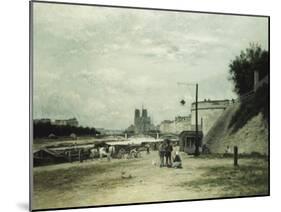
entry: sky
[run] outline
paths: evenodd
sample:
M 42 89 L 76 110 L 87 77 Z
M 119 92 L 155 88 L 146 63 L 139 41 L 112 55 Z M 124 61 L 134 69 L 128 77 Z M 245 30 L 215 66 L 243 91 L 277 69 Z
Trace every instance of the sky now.
M 232 82 L 228 80 L 230 62 L 252 43 L 259 43 L 263 49 L 268 49 L 268 23 L 266 18 L 258 17 L 206 14 L 185 12 L 178 12 L 85 6 L 43 3 L 34 3 L 33 12 L 33 114 L 34 118 L 68 119 L 76 116 L 80 125 L 99 128 L 116 129 L 124 129 L 133 123 L 134 109 L 143 107 L 148 109 L 148 113 L 152 118 L 154 124 L 158 124 L 163 120 L 172 120 L 177 116 L 184 116 L 190 114 L 190 106 L 195 98 L 195 88 L 192 84 L 199 83 L 199 100 L 209 99 L 213 100 L 236 98 L 233 88 Z M 179 104 L 182 99 L 186 100 L 186 105 Z M 192 85 L 187 86 L 179 83 L 188 83 Z

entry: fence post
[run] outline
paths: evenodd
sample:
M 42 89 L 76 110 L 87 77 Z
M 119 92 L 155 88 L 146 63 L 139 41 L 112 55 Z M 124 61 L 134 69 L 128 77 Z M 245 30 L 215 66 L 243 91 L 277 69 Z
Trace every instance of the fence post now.
M 234 166 L 238 166 L 238 147 L 236 146 L 234 146 Z
M 80 163 L 83 162 L 82 153 L 81 152 L 81 148 L 79 151 L 79 159 Z
M 73 163 L 72 162 L 71 153 L 71 149 L 68 153 L 69 162 Z

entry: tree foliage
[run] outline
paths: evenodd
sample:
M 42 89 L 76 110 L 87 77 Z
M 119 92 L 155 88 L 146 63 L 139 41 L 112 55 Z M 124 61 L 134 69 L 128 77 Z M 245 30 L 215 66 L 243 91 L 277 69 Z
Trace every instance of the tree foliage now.
M 254 72 L 255 70 L 259 72 L 259 79 L 261 79 L 268 74 L 269 70 L 269 56 L 268 51 L 262 49 L 260 45 L 256 44 L 250 44 L 250 47 L 243 51 L 241 51 L 240 55 L 236 56 L 235 60 L 231 61 L 229 68 L 230 78 L 234 83 L 234 90 L 238 95 L 242 95 L 252 90 L 254 86 Z
M 65 126 L 53 125 L 49 123 L 35 123 L 33 124 L 34 128 L 34 138 L 42 138 L 47 137 L 51 134 L 53 134 L 56 136 L 70 136 L 71 133 L 75 133 L 78 136 L 94 136 L 99 133 L 95 128 L 83 127 L 67 126 L 69 125 Z
M 261 113 L 263 117 L 263 119 L 268 125 L 269 109 L 269 88 L 268 84 L 264 84 L 256 91 L 255 95 L 254 95 L 247 99 L 247 101 L 242 101 L 240 106 L 239 108 L 232 117 L 231 121 L 228 127 L 233 129 L 232 130 L 232 134 L 236 132 L 247 124 L 249 120 Z

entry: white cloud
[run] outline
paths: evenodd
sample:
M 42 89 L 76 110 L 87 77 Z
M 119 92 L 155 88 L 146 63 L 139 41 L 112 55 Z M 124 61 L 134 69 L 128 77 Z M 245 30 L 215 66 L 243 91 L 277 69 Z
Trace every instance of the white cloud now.
M 132 123 L 134 108 L 143 105 L 148 108 L 156 123 L 166 119 L 172 119 L 179 114 L 183 115 L 188 113 L 188 107 L 182 107 L 179 103 L 180 98 L 186 98 L 189 105 L 194 97 L 192 90 L 177 86 L 177 81 L 200 82 L 200 98 L 232 98 L 231 84 L 226 79 L 229 61 L 234 57 L 251 42 L 257 42 L 267 49 L 267 24 L 266 19 L 250 17 L 235 16 L 224 16 L 190 13 L 175 13 L 156 11 L 136 10 L 51 4 L 35 3 L 34 22 L 34 111 L 35 117 L 65 118 L 76 116 L 82 125 L 111 128 L 124 128 Z

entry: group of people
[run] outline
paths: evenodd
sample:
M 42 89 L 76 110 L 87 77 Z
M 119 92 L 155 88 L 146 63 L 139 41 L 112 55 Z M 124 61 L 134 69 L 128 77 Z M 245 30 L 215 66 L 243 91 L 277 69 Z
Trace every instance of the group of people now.
M 173 148 L 172 144 L 171 144 L 170 140 L 167 139 L 159 145 L 159 150 L 160 164 L 160 168 L 162 167 L 166 167 L 171 168 L 169 167 L 176 168 L 182 168 L 182 162 L 178 151 L 175 151 L 175 155 L 172 156 Z

